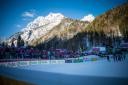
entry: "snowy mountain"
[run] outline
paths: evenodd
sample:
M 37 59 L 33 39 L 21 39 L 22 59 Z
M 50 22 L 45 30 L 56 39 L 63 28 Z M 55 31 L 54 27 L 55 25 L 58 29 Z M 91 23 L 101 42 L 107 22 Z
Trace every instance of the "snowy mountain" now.
M 79 20 L 75 20 L 67 18 L 63 15 L 60 13 L 49 13 L 48 15 L 44 17 L 45 16 L 40 16 L 33 20 L 32 22 L 28 23 L 26 27 L 21 30 L 21 32 L 17 33 L 10 37 L 9 42 L 13 42 L 11 41 L 15 39 L 12 38 L 16 38 L 15 40 L 17 40 L 17 38 L 16 36 L 21 36 L 21 37 L 24 41 L 25 42 L 29 43 L 27 44 L 34 46 L 32 45 L 37 45 L 37 43 L 38 41 L 38 44 L 43 42 L 47 41 L 52 38 L 56 35 L 58 38 L 65 39 L 65 38 L 68 39 L 72 38 L 75 35 L 79 32 L 80 32 L 81 27 L 82 29 L 84 25 L 86 25 L 85 27 L 88 25 L 86 24 L 90 24 L 87 22 L 83 22 Z M 68 28 L 68 32 L 67 30 L 66 36 L 64 33 L 66 32 L 66 28 Z M 73 30 L 75 31 L 73 32 L 69 32 L 69 31 Z M 75 29 L 77 26 L 79 29 Z
M 55 48 L 64 48 L 72 50 L 85 49 L 97 46 L 107 46 L 116 47 L 120 46 L 120 43 L 123 42 L 128 42 L 128 19 L 128 15 L 127 7 L 128 9 L 128 4 L 123 4 L 119 6 L 112 9 L 101 15 L 96 17 L 91 23 L 85 21 L 75 20 L 70 20 L 69 22 L 65 20 L 55 27 L 52 31 L 48 32 L 47 35 L 41 37 L 40 39 L 36 40 L 36 42 L 32 42 L 33 44 L 34 45 L 40 48 L 48 49 L 52 47 Z M 67 24 L 67 26 L 64 25 Z
M 39 26 L 44 26 L 49 24 L 49 25 L 53 27 L 55 25 L 52 23 L 56 23 L 56 24 L 60 23 L 63 18 L 64 20 L 64 16 L 60 13 L 49 13 L 48 15 L 44 17 L 45 16 L 39 16 L 31 22 L 27 24 L 26 28 L 23 28 L 22 31 L 26 31 L 31 30 L 37 28 L 41 27 Z
M 65 18 L 62 14 L 58 13 L 48 13 L 50 14 L 44 17 L 42 16 L 37 17 L 36 19 L 29 23 L 28 23 L 26 27 L 22 29 L 23 34 L 21 34 L 21 36 L 26 42 L 27 40 L 29 44 L 32 40 L 33 40 L 38 38 L 43 35 L 44 35 L 48 32 L 54 27 L 57 25 Z
M 78 33 L 83 32 L 83 30 L 89 25 L 87 24 L 91 24 L 88 22 L 84 22 L 79 20 L 75 20 L 67 18 L 66 18 L 62 20 L 60 24 L 54 27 L 54 28 L 44 35 L 43 34 L 40 38 L 36 38 L 38 39 L 32 41 L 31 44 L 32 45 L 36 46 L 43 43 L 47 43 L 45 42 L 49 43 L 49 46 L 53 45 L 57 46 L 59 49 L 60 45 L 63 45 L 63 41 L 65 41 L 65 42 L 71 39 L 77 35 Z M 58 42 L 58 44 L 59 45 L 54 45 L 57 44 Z M 53 46 L 51 46 L 53 47 L 55 47 Z
M 119 46 L 120 42 L 124 41 L 128 41 L 128 29 L 127 31 L 128 25 L 128 18 L 127 20 L 128 15 L 126 14 L 128 14 L 127 7 L 128 9 L 128 4 L 124 4 L 112 9 L 101 15 L 96 17 L 96 18 L 92 15 L 90 14 L 86 16 L 82 19 L 80 20 L 76 20 L 68 18 L 67 18 L 63 15 L 60 13 L 51 13 L 48 15 L 44 17 L 42 16 L 37 17 L 36 19 L 29 23 L 28 24 L 25 28 L 23 28 L 21 32 L 15 34 L 9 39 L 10 41 L 15 40 L 11 38 L 16 38 L 16 36 L 21 36 L 21 37 L 24 41 L 28 43 L 28 45 L 33 46 L 39 47 L 44 49 L 48 49 L 52 47 L 57 48 L 65 48 L 73 50 L 76 50 L 80 48 L 85 49 L 89 46 L 89 47 L 96 46 Z
M 91 14 L 86 15 L 88 16 L 84 16 L 81 20 L 82 21 L 86 21 L 91 22 L 96 18 Z

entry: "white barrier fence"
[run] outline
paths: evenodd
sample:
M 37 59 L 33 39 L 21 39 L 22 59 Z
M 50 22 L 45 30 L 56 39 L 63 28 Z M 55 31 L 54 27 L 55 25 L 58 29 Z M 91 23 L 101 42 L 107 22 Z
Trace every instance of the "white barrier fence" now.
M 100 58 L 97 56 L 91 55 L 93 56 L 87 56 L 76 58 L 69 58 L 62 60 L 34 60 L 26 61 L 22 61 L 8 62 L 2 62 L 1 61 L 0 66 L 11 67 L 15 67 L 26 66 L 33 65 L 46 64 L 58 64 L 71 63 L 77 63 L 91 61 L 96 61 Z
M 22 61 L 8 62 L 2 62 L 1 61 L 0 66 L 9 67 L 13 67 L 16 68 L 14 67 L 26 66 L 33 65 L 46 64 L 61 64 L 65 63 L 65 60 L 35 60 L 31 61 Z

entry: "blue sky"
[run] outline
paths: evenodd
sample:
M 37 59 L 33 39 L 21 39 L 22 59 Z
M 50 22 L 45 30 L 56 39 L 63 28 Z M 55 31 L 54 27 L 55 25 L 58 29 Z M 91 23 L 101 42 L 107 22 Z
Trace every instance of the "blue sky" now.
M 15 33 L 19 31 L 26 26 L 28 22 L 32 21 L 34 19 L 39 16 L 45 16 L 49 14 L 50 12 L 61 13 L 67 17 L 69 17 L 75 19 L 80 19 L 84 17 L 85 15 L 92 14 L 96 17 L 97 16 L 112 8 L 117 6 L 127 1 L 128 0 L 0 0 L 0 37 L 8 37 Z

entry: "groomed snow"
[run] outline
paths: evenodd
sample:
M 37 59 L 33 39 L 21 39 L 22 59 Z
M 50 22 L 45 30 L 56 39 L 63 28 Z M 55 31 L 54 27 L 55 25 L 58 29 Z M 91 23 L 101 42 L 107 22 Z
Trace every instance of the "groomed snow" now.
M 73 63 L 57 64 L 50 64 L 36 65 L 32 66 L 34 65 L 24 67 L 20 67 L 20 69 L 24 69 L 36 71 L 50 72 L 54 73 L 58 73 L 72 75 L 83 75 L 87 76 L 85 75 L 92 76 L 97 76 L 112 77 L 124 77 L 128 78 L 128 63 L 127 61 L 121 62 L 109 62 L 106 60 L 101 60 L 99 61 L 88 62 L 80 63 Z
M 0 71 L 0 75 L 4 75 L 18 80 L 21 80 L 36 84 L 37 85 L 86 85 L 84 84 L 91 85 L 127 85 L 128 83 L 128 63 L 127 59 L 124 61 L 120 62 L 116 62 L 112 61 L 110 62 L 105 59 L 97 61 L 90 61 L 82 63 L 74 63 L 56 64 L 51 64 L 35 65 L 20 67 L 18 69 L 16 68 L 4 68 L 2 67 Z M 126 84 L 121 84 L 124 83 Z

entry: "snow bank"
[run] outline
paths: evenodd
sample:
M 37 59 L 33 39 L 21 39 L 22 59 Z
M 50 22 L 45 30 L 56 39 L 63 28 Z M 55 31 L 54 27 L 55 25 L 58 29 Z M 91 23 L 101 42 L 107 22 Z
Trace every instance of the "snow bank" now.
M 92 76 L 97 76 L 112 77 L 127 77 L 128 79 L 128 63 L 127 61 L 123 62 L 109 62 L 106 60 L 102 60 L 100 61 L 91 62 L 77 63 L 73 63 L 67 64 L 69 63 L 61 64 L 45 64 L 32 66 L 32 65 L 30 66 L 20 67 L 20 69 L 23 69 L 37 71 L 47 72 L 58 73 L 72 75 L 83 75 L 87 76 L 85 75 Z
M 31 61 L 31 65 L 24 65 L 23 62 L 20 62 L 20 64 L 22 63 L 23 65 L 16 68 L 4 67 L 0 67 L 0 75 L 2 75 L 13 78 L 15 79 L 24 81 L 32 83 L 38 85 L 128 85 L 128 58 L 125 60 L 120 62 L 116 62 L 112 61 L 110 62 L 105 59 L 102 59 L 97 61 L 91 62 L 93 61 L 88 62 L 76 63 L 62 63 L 60 64 L 52 61 L 52 63 L 46 64 L 37 64 L 37 62 L 35 62 Z M 54 63 L 55 63 L 57 64 L 53 64 Z M 45 61 L 44 63 L 46 63 Z
M 16 68 L 9 68 L 1 67 L 0 70 L 0 75 L 2 75 L 10 77 L 18 80 L 22 80 L 28 82 L 38 85 L 74 85 L 86 85 L 84 84 L 91 85 L 120 85 L 125 82 L 126 84 L 122 84 L 124 85 L 127 85 L 128 83 L 128 61 L 118 62 L 109 62 L 106 60 L 98 60 L 100 61 L 91 62 L 77 63 L 73 63 L 55 64 L 48 64 L 34 65 L 24 66 Z

